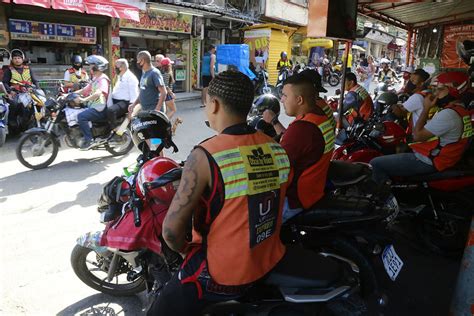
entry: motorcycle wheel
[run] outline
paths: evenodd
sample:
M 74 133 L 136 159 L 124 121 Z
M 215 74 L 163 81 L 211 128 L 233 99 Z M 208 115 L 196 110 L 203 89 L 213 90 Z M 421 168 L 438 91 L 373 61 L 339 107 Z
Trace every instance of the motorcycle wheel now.
M 469 198 L 473 194 L 463 193 L 448 195 L 441 197 L 444 210 L 439 212 L 437 220 L 433 218 L 432 211 L 428 212 L 423 213 L 418 217 L 417 232 L 423 242 L 429 250 L 437 254 L 448 257 L 458 257 L 462 256 L 465 246 L 467 236 L 469 232 L 474 204 Z
M 6 139 L 6 133 L 5 128 L 0 128 L 0 146 L 1 148 L 4 144 Z
M 114 136 L 105 146 L 106 150 L 114 156 L 121 156 L 126 154 L 133 148 L 134 144 L 131 137 L 130 132 L 129 130 L 126 130 L 123 134 L 122 136 L 114 135 Z
M 326 308 L 330 315 L 337 316 L 357 316 L 368 315 L 368 310 L 366 305 L 364 301 L 358 296 L 354 294 L 346 298 L 343 297 L 334 299 L 335 300 L 330 301 L 326 304 Z
M 328 82 L 330 86 L 334 87 L 338 85 L 339 85 L 340 81 L 339 75 L 338 77 L 337 75 L 333 73 L 333 74 L 330 75 L 328 79 Z
M 90 287 L 101 292 L 115 296 L 131 296 L 146 290 L 146 283 L 143 277 L 141 277 L 131 282 L 126 280 L 127 273 L 133 269 L 122 257 L 120 260 L 114 280 L 106 281 L 108 264 L 110 264 L 111 258 L 104 257 L 91 249 L 76 244 L 71 254 L 71 265 L 77 277 L 83 282 Z M 101 273 L 99 278 L 95 273 Z M 124 281 L 128 283 L 118 283 L 121 281 Z
M 22 135 L 16 148 L 16 155 L 18 160 L 26 167 L 34 170 L 46 168 L 54 161 L 58 153 L 58 144 L 51 134 L 44 132 L 33 132 Z M 51 152 L 46 160 L 39 158 L 44 156 L 46 150 L 51 149 Z M 32 157 L 27 157 L 28 152 L 32 154 Z M 31 149 L 27 148 L 30 143 Z

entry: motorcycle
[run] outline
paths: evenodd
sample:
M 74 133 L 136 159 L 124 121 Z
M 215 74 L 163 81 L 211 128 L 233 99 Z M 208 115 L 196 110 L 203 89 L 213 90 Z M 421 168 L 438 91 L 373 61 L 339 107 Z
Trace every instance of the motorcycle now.
M 376 97 L 380 94 L 386 92 L 396 92 L 392 80 L 386 79 L 388 80 L 382 81 L 384 82 L 379 82 L 374 90 L 374 96 Z
M 282 91 L 284 83 L 288 77 L 292 75 L 292 70 L 287 67 L 281 67 L 279 71 L 278 78 L 276 86 L 276 96 L 280 99 L 282 95 Z
M 415 223 L 415 232 L 429 251 L 446 256 L 459 256 L 463 251 L 474 204 L 469 198 L 474 192 L 474 172 L 472 166 L 465 165 L 461 162 L 454 168 L 441 172 L 431 174 L 393 179 L 390 187 L 393 194 L 400 203 L 400 215 L 397 220 L 408 225 Z M 339 134 L 336 142 L 340 145 L 335 151 L 331 159 L 353 162 L 370 162 L 373 158 L 384 155 L 397 153 L 406 149 L 405 139 L 406 135 L 404 129 L 395 122 L 387 121 L 379 122 L 371 120 L 366 124 L 356 124 L 347 136 Z
M 0 146 L 1 148 L 4 144 L 6 140 L 6 136 L 8 133 L 8 120 L 7 122 L 9 109 L 8 108 L 8 104 L 2 95 L 1 97 L 0 95 Z
M 323 65 L 323 74 L 322 78 L 323 82 L 325 82 L 329 83 L 330 86 L 334 87 L 340 84 L 340 76 L 333 71 L 331 64 L 328 63 Z
M 56 100 L 52 98 L 48 99 L 44 107 L 44 127 L 38 127 L 27 130 L 20 138 L 16 148 L 16 154 L 17 158 L 25 167 L 36 170 L 48 167 L 55 159 L 61 144 L 60 139 L 62 138 L 67 146 L 74 148 L 80 148 L 83 141 L 83 135 L 77 123 L 77 113 L 79 109 L 73 109 L 74 95 L 60 97 Z M 105 149 L 114 156 L 126 155 L 133 147 L 133 143 L 130 134 L 123 122 L 128 120 L 124 114 L 119 120 L 123 123 L 117 132 L 113 132 L 108 122 L 94 122 L 92 125 L 92 132 L 93 136 L 97 141 L 94 146 L 90 149 L 94 150 Z
M 41 127 L 41 123 L 44 115 L 44 105 L 46 101 L 46 96 L 43 90 L 38 88 L 34 85 L 28 85 L 17 82 L 13 83 L 17 86 L 10 89 L 16 93 L 13 100 L 9 100 L 10 104 L 9 109 L 10 107 L 8 122 L 10 131 L 13 133 L 20 133 L 36 125 L 37 129 Z
M 107 225 L 103 232 L 88 233 L 80 237 L 71 254 L 71 264 L 76 275 L 87 285 L 99 291 L 113 295 L 133 295 L 146 289 L 149 298 L 153 298 L 173 273 L 177 272 L 182 261 L 181 256 L 171 251 L 161 237 L 161 227 L 172 198 L 181 176 L 181 166 L 170 159 L 161 157 L 145 158 L 150 155 L 145 154 L 138 158 L 138 164 L 132 175 L 126 169 L 126 176 L 115 181 L 110 187 L 115 189 L 107 192 L 100 209 L 101 221 Z M 360 286 L 358 270 L 350 260 L 338 255 L 310 251 L 295 245 L 289 245 L 284 257 L 276 267 L 241 298 L 231 302 L 214 304 L 205 310 L 205 314 L 227 314 L 236 313 L 249 315 L 258 311 L 263 315 L 269 315 L 273 312 L 284 312 L 329 310 L 335 315 L 362 315 L 366 310 L 366 306 L 358 294 Z M 167 171 L 147 183 L 146 166 L 155 163 L 168 165 Z M 117 207 L 109 208 L 114 202 Z M 168 191 L 167 197 L 161 194 Z M 158 152 L 164 148 L 160 146 Z M 127 238 L 115 238 L 119 236 Z
M 275 88 L 273 85 L 268 84 L 268 72 L 264 69 L 259 70 L 261 71 L 255 71 L 256 78 L 254 81 L 255 88 L 255 92 L 256 96 L 264 94 L 272 93 Z

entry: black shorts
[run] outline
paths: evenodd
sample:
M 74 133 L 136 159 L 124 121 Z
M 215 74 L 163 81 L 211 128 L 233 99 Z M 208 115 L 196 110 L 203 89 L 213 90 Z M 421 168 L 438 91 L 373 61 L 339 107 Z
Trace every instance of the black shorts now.
M 208 87 L 212 79 L 212 76 L 204 76 L 203 74 L 202 79 L 202 83 L 204 88 Z

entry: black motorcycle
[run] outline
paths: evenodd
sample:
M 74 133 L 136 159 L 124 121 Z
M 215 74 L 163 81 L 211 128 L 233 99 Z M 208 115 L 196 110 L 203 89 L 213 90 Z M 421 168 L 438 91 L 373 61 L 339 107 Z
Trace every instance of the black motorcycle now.
M 287 67 L 283 67 L 279 69 L 278 77 L 276 87 L 276 96 L 280 99 L 282 95 L 282 91 L 284 83 L 288 77 L 292 75 L 293 73 L 291 69 Z
M 272 85 L 268 84 L 268 72 L 264 69 L 259 70 L 261 71 L 255 71 L 256 78 L 254 80 L 255 91 L 255 95 L 259 95 L 273 93 L 275 89 L 276 88 Z
M 328 63 L 328 64 L 323 65 L 323 74 L 322 78 L 323 82 L 325 82 L 329 83 L 330 86 L 334 87 L 340 84 L 340 76 L 333 70 L 332 65 Z
M 18 160 L 26 167 L 32 169 L 40 169 L 45 168 L 51 164 L 55 159 L 61 144 L 60 139 L 62 138 L 67 146 L 74 148 L 80 148 L 83 142 L 83 135 L 77 123 L 71 125 L 71 118 L 68 123 L 67 110 L 74 110 L 73 102 L 74 98 L 69 96 L 62 96 L 56 100 L 52 98 L 48 99 L 44 107 L 44 125 L 27 130 L 20 139 L 16 148 L 16 155 Z M 106 150 L 114 156 L 126 155 L 133 147 L 133 143 L 129 130 L 113 132 L 111 127 L 107 121 L 103 122 L 94 122 L 92 125 L 92 133 L 95 140 L 94 146 L 88 149 L 95 150 Z M 125 114 L 119 120 L 122 122 L 127 119 Z

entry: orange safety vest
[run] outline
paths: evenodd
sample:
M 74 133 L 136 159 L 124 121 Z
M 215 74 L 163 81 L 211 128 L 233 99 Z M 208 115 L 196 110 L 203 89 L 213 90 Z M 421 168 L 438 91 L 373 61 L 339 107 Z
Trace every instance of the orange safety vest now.
M 316 105 L 323 110 L 334 129 L 335 129 L 337 124 L 332 110 L 324 99 L 320 98 L 316 100 Z
M 200 145 L 212 156 L 218 166 L 224 185 L 225 199 L 221 210 L 214 219 L 206 236 L 201 237 L 199 233 L 193 230 L 193 241 L 199 241 L 203 237 L 206 250 L 209 272 L 215 282 L 223 285 L 242 285 L 251 283 L 261 278 L 271 270 L 284 255 L 285 248 L 280 239 L 280 232 L 282 221 L 282 212 L 290 170 L 289 160 L 283 148 L 269 137 L 259 131 L 253 134 L 239 135 L 220 134 L 206 141 Z
M 21 74 L 18 71 L 15 67 L 11 66 L 9 66 L 9 68 L 11 72 L 11 78 L 10 82 L 13 86 L 14 85 L 18 83 L 30 85 L 32 84 L 31 72 L 28 66 L 23 66 L 23 70 Z
M 432 139 L 425 142 L 419 142 L 410 144 L 410 146 L 414 152 L 418 153 L 431 159 L 433 165 L 438 171 L 442 171 L 455 165 L 461 158 L 465 149 L 467 148 L 469 140 L 473 135 L 473 127 L 471 121 L 470 112 L 463 107 L 457 104 L 447 105 L 446 109 L 452 109 L 459 115 L 463 123 L 463 131 L 458 141 L 442 146 L 440 145 L 440 141 L 438 137 Z
M 323 155 L 316 163 L 305 170 L 298 179 L 294 178 L 293 181 L 296 181 L 298 198 L 303 208 L 307 209 L 311 207 L 323 197 L 325 188 L 327 175 L 331 158 L 334 150 L 335 135 L 333 126 L 326 116 L 314 114 L 315 113 L 307 113 L 307 114 L 297 117 L 290 125 L 298 121 L 306 121 L 313 124 L 319 128 L 323 136 L 325 144 Z
M 78 83 L 87 79 L 87 72 L 83 69 L 81 69 L 81 73 L 80 77 L 77 76 L 75 68 L 72 67 L 68 69 L 68 71 L 70 75 L 70 82 L 74 83 Z
M 366 89 L 359 85 L 357 85 L 352 88 L 349 90 L 357 93 L 358 97 L 361 102 L 361 104 L 358 111 L 351 109 L 351 110 L 347 118 L 348 122 L 351 124 L 359 115 L 365 120 L 366 120 L 372 115 L 373 111 L 373 103 L 372 99 Z
M 280 59 L 278 63 L 278 67 L 280 68 L 284 67 L 291 68 L 291 64 L 289 59 L 288 59 L 285 61 L 284 61 Z

